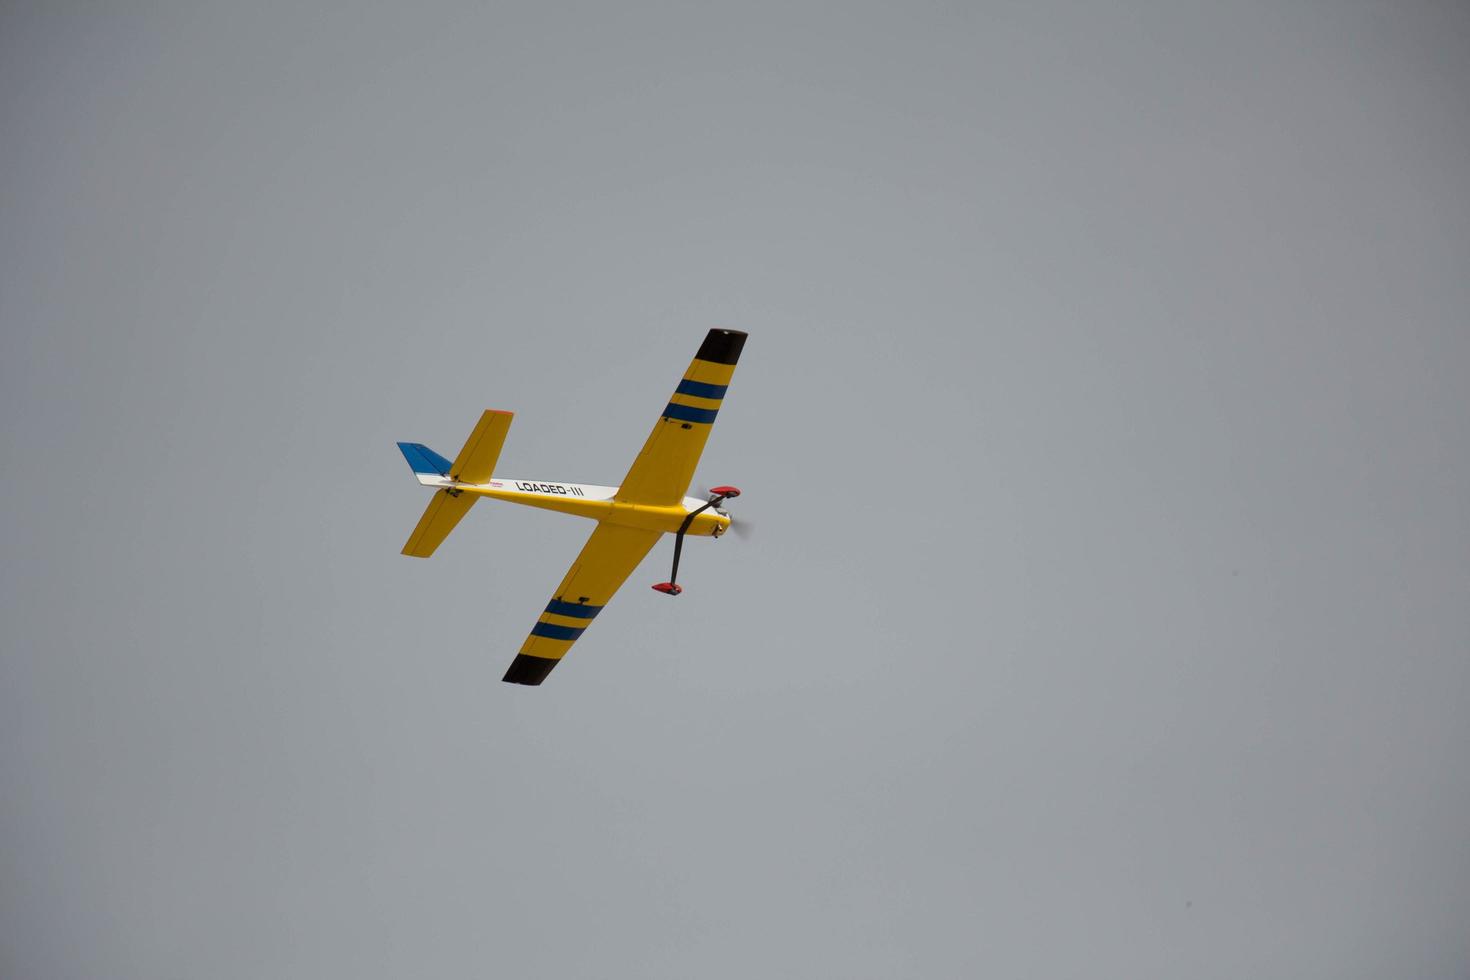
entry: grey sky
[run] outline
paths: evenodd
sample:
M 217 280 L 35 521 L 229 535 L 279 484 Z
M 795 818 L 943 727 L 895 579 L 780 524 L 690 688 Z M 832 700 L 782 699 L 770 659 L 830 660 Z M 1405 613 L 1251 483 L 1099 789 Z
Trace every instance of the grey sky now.
M 1470 363 L 1470 11 L 1453 4 L 1032 4 L 330 7 L 283 3 L 0 7 L 0 731 L 0 976 L 11 977 L 1463 977 L 1470 973 L 1470 415 L 1465 380 Z M 751 333 L 699 478 L 739 484 L 757 539 L 691 542 L 677 602 L 646 588 L 667 575 L 663 543 L 542 689 L 498 681 L 589 528 L 569 517 L 483 503 L 430 562 L 397 555 L 425 501 L 392 442 L 418 440 L 452 456 L 484 407 L 516 411 L 501 467 L 514 476 L 616 483 L 709 326 Z

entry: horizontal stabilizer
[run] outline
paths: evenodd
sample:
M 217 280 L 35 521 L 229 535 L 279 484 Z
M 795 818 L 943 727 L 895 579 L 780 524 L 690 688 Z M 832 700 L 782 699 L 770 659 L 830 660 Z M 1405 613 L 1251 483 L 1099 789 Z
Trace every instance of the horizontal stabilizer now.
M 513 416 L 510 412 L 486 410 L 453 463 L 421 444 L 399 442 L 398 446 L 422 484 L 443 486 L 446 478 L 457 483 L 480 485 L 490 481 Z M 402 551 L 404 555 L 429 558 L 470 509 L 477 498 L 474 494 L 465 494 L 456 487 L 447 487 L 435 493 Z
M 448 472 L 455 481 L 471 484 L 484 484 L 491 480 L 494 468 L 504 443 L 514 413 L 494 410 L 485 410 Z
M 403 555 L 425 558 L 430 557 L 441 543 L 470 509 L 478 497 L 468 494 L 460 494 L 444 488 L 434 494 L 416 527 L 402 550 Z

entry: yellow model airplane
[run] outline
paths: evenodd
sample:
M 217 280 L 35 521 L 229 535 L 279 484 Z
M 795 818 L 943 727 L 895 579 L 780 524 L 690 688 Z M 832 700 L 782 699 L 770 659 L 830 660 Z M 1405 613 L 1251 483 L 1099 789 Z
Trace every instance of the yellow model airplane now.
M 747 336 L 743 331 L 711 329 L 620 487 L 557 483 L 492 477 L 513 413 L 486 410 L 453 463 L 419 443 L 397 444 L 422 485 L 438 488 L 402 551 L 405 555 L 428 558 L 481 496 L 593 518 L 597 525 L 504 676 L 506 682 L 539 686 L 664 533 L 676 534 L 671 579 L 652 588 L 673 597 L 683 591 L 675 582 L 684 536 L 688 533 L 718 537 L 731 527 L 731 517 L 719 507 L 725 499 L 739 496 L 739 490 L 729 486 L 714 487 L 704 499 L 685 496 Z

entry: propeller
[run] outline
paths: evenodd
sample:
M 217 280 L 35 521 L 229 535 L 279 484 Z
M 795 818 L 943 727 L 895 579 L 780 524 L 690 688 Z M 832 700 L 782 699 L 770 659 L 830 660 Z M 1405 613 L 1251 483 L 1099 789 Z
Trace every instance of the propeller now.
M 754 536 L 754 524 L 746 518 L 737 518 L 724 509 L 724 498 L 719 503 L 715 505 L 715 509 L 720 513 L 731 518 L 730 530 L 741 540 L 750 541 Z M 734 489 L 727 487 L 712 488 L 701 485 L 696 488 L 699 496 L 707 500 L 717 497 L 728 498 L 738 496 L 739 492 L 724 494 L 719 491 Z

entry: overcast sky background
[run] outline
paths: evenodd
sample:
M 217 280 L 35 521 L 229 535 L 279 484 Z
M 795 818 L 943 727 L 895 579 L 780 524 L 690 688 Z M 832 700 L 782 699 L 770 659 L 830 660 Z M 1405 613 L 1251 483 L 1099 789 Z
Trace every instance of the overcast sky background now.
M 1467 977 L 1470 966 L 1470 7 L 1453 3 L 612 5 L 5 4 L 0 10 L 0 976 L 10 978 L 631 977 Z M 509 476 L 601 483 L 619 481 L 708 327 L 751 334 L 698 479 L 740 485 L 756 539 L 690 542 L 677 602 L 655 594 L 673 547 L 663 542 L 542 689 L 499 679 L 591 527 L 564 516 L 482 503 L 429 562 L 397 554 L 427 500 L 392 443 L 419 440 L 452 457 L 485 407 L 517 412 L 499 469 Z

